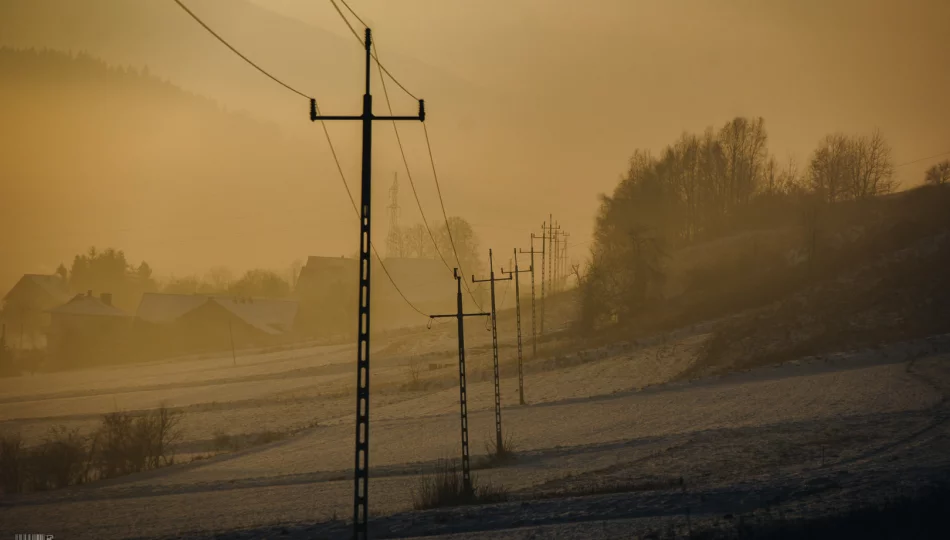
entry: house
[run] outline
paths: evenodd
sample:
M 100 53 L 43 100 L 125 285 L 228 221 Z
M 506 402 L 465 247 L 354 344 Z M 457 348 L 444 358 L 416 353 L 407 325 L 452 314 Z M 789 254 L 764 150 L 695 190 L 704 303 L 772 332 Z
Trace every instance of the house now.
M 437 309 L 452 311 L 455 307 L 456 289 L 456 283 L 451 272 L 441 260 L 435 259 L 413 258 L 387 258 L 384 262 L 393 282 L 397 285 L 402 293 L 413 303 Z M 392 293 L 397 294 L 388 278 L 384 275 L 378 277 L 383 280 L 383 289 L 393 289 Z M 463 276 L 464 280 L 471 276 Z
M 136 313 L 136 338 L 146 346 L 162 348 L 168 353 L 202 350 L 220 350 L 235 347 L 260 346 L 283 342 L 291 337 L 299 305 L 295 300 L 238 297 L 213 295 L 146 293 L 142 298 Z
M 3 319 L 8 328 L 9 336 L 8 345 L 23 348 L 28 342 L 32 348 L 42 345 L 43 335 L 50 325 L 50 309 L 61 305 L 70 300 L 72 296 L 65 281 L 59 275 L 25 274 L 3 298 Z
M 57 363 L 77 366 L 111 362 L 125 353 L 132 316 L 112 305 L 112 294 L 104 293 L 98 297 L 92 296 L 92 290 L 84 294 L 79 294 L 60 306 L 48 310 L 50 321 L 47 350 L 51 358 Z
M 439 259 L 388 258 L 384 262 L 388 275 L 374 258 L 371 271 L 374 329 L 394 328 L 419 323 L 419 315 L 404 301 L 403 296 L 420 309 L 432 312 L 449 312 L 455 309 L 456 285 L 451 273 Z M 301 304 L 301 314 L 297 324 L 308 334 L 346 336 L 355 333 L 358 296 L 359 263 L 357 259 L 310 256 L 298 277 L 295 294 Z
M 355 326 L 358 298 L 358 283 L 359 261 L 353 258 L 310 256 L 298 275 L 294 295 L 300 303 L 300 315 L 297 322 L 299 330 L 306 335 L 323 337 L 355 335 Z

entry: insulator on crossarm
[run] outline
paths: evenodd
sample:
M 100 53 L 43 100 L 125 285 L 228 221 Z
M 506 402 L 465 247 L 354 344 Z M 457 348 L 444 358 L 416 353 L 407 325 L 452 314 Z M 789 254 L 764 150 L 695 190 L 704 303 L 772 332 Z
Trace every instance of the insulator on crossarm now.
M 310 113 L 311 121 L 316 121 L 317 117 L 316 106 L 316 101 L 313 97 L 310 100 Z
M 423 99 L 419 99 L 419 119 L 424 122 L 425 118 L 425 104 Z

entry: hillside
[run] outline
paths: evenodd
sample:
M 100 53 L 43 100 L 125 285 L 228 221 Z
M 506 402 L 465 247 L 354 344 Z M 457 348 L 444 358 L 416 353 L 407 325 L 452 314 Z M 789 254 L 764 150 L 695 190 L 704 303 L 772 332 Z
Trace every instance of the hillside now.
M 759 307 L 731 315 L 719 325 L 691 375 L 717 373 L 786 361 L 804 356 L 834 353 L 843 350 L 873 347 L 950 332 L 950 289 L 946 277 L 950 256 L 950 190 L 926 187 L 855 205 L 864 207 L 842 209 L 825 231 L 825 246 L 813 266 L 799 269 L 798 276 L 789 271 L 772 277 L 772 285 L 791 282 L 789 293 Z
M 0 270 L 0 284 L 7 285 L 25 271 L 50 271 L 61 261 L 93 244 L 122 245 L 137 244 L 132 258 L 147 257 L 165 266 L 190 260 L 243 260 L 248 265 L 266 258 L 279 262 L 303 255 L 271 232 L 306 213 L 309 224 L 351 222 L 347 207 L 332 204 L 321 216 L 312 216 L 312 209 L 327 187 L 337 188 L 339 181 L 315 182 L 316 160 L 324 157 L 283 136 L 277 127 L 222 108 L 217 102 L 187 92 L 140 69 L 116 67 L 87 55 L 2 49 L 0 53 L 0 114 L 5 119 L 1 136 L 0 173 L 4 191 L 0 224 L 6 247 Z M 243 224 L 249 216 L 255 220 L 253 229 Z

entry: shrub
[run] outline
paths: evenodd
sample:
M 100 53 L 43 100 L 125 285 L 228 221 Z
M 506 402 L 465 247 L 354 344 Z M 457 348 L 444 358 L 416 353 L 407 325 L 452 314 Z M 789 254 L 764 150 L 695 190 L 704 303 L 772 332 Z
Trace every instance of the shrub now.
M 0 489 L 5 493 L 18 493 L 22 490 L 23 484 L 23 456 L 22 441 L 19 434 L 12 434 L 0 436 Z
M 497 444 L 496 437 L 492 436 L 488 437 L 485 444 L 485 448 L 487 456 L 485 466 L 489 467 L 506 464 L 514 461 L 516 457 L 517 446 L 511 434 L 507 432 L 502 441 L 502 447 L 498 449 Z
M 236 449 L 237 445 L 230 435 L 223 432 L 219 431 L 214 434 L 212 442 L 213 449 L 218 452 L 222 452 Z
M 139 416 L 133 416 L 126 412 L 114 412 L 103 416 L 102 424 L 92 438 L 94 462 L 101 478 L 109 478 L 156 468 L 173 463 L 173 445 L 180 439 L 180 412 L 170 411 L 167 407 L 163 406 Z
M 275 441 L 282 440 L 287 437 L 286 433 L 279 431 L 268 430 L 257 433 L 253 438 L 253 445 L 261 445 L 270 443 Z
M 61 488 L 86 482 L 89 472 L 89 450 L 86 438 L 80 435 L 78 429 L 69 430 L 63 426 L 53 426 L 45 440 L 39 445 L 30 449 L 25 457 L 25 471 L 32 489 L 40 491 Z
M 123 411 L 104 415 L 100 427 L 89 437 L 82 436 L 77 428 L 71 430 L 61 425 L 51 428 L 46 438 L 39 445 L 29 448 L 24 448 L 19 435 L 0 436 L 0 487 L 3 493 L 17 493 L 28 489 L 41 491 L 81 484 L 96 478 L 108 478 L 173 464 L 173 446 L 180 438 L 179 422 L 181 414 L 163 407 L 135 416 Z
M 507 500 L 508 491 L 502 486 L 493 486 L 490 482 L 481 488 L 477 486 L 476 476 L 471 475 L 471 486 L 465 487 L 462 471 L 455 460 L 441 460 L 437 464 L 435 474 L 422 476 L 412 494 L 414 508 L 420 510 L 444 507 L 502 502 Z

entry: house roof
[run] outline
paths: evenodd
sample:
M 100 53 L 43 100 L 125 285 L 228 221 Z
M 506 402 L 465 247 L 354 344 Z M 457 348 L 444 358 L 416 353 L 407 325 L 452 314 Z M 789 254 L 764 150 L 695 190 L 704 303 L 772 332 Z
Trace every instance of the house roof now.
M 297 301 L 259 298 L 243 298 L 215 295 L 146 293 L 142 298 L 137 311 L 137 318 L 148 322 L 160 324 L 171 323 L 209 302 L 217 304 L 246 323 L 268 334 L 278 334 L 291 330 L 298 308 Z
M 152 323 L 171 323 L 180 317 L 204 304 L 208 299 L 208 295 L 184 294 L 145 293 L 141 299 L 135 315 L 140 319 Z
M 4 297 L 5 300 L 17 289 L 28 284 L 33 284 L 48 294 L 57 303 L 63 303 L 69 301 L 71 296 L 66 283 L 57 275 L 29 274 L 24 274 L 13 288 Z
M 279 334 L 291 330 L 298 308 L 298 302 L 291 300 L 261 299 L 227 297 L 213 297 L 212 300 L 247 323 L 268 334 Z
M 65 315 L 102 316 L 115 317 L 130 317 L 131 315 L 113 306 L 107 304 L 98 298 L 93 296 L 78 294 L 66 303 L 55 308 L 49 310 L 50 313 Z

